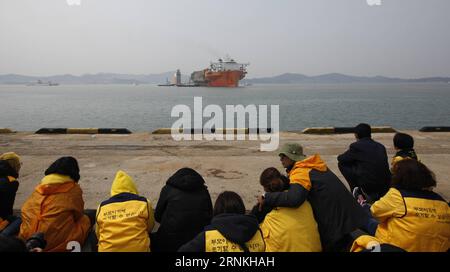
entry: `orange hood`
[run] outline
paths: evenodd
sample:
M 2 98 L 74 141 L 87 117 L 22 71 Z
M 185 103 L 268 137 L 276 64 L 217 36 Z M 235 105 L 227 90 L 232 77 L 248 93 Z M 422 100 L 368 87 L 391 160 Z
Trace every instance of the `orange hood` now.
M 326 164 L 317 153 L 315 155 L 308 157 L 305 159 L 301 161 L 296 162 L 294 166 L 294 170 L 296 168 L 306 168 L 313 169 L 319 171 L 324 172 L 327 170 L 327 166 Z
M 40 194 L 43 195 L 47 195 L 59 193 L 63 193 L 67 192 L 75 186 L 75 182 L 68 176 L 57 174 L 52 174 L 45 176 L 41 181 L 40 185 L 37 186 L 35 190 Z

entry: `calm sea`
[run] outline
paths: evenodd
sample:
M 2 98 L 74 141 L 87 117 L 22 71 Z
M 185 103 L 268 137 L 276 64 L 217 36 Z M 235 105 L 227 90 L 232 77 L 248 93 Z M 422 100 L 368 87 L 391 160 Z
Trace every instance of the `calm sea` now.
M 276 85 L 258 85 L 232 89 L 224 88 L 193 88 L 159 87 L 152 85 L 81 85 L 41 86 L 0 85 L 0 127 L 8 127 L 17 130 L 36 130 L 42 127 L 124 127 L 136 131 L 150 131 L 159 127 L 170 127 L 177 118 L 171 118 L 171 108 L 178 104 L 185 104 L 193 108 L 193 96 L 202 96 L 204 107 L 209 104 L 218 104 L 225 110 L 225 105 L 248 104 L 263 105 L 280 105 L 280 130 L 297 130 L 312 126 L 353 126 L 361 121 L 376 125 L 388 125 L 402 129 L 417 129 L 423 126 L 437 125 L 450 126 L 450 84 L 328 84 Z

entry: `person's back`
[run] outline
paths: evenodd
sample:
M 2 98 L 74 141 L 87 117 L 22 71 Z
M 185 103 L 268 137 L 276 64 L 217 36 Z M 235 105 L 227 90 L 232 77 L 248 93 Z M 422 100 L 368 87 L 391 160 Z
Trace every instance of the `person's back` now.
M 259 227 L 258 222 L 255 216 L 245 214 L 245 207 L 241 197 L 237 194 L 233 192 L 223 192 L 218 196 L 214 206 L 214 216 L 210 225 L 206 226 L 204 231 L 199 234 L 193 239 L 180 247 L 178 251 L 183 252 L 265 252 L 265 245 L 262 233 Z
M 322 251 L 320 236 L 318 230 L 318 226 L 315 220 L 311 206 L 307 200 L 303 204 L 296 208 L 280 207 L 272 209 L 272 211 L 266 215 L 264 220 L 260 225 L 266 245 L 266 252 L 318 252 Z
M 421 163 L 414 160 L 403 160 L 396 163 L 394 167 L 393 186 L 385 196 L 371 206 L 370 210 L 374 218 L 379 221 L 375 236 L 384 242 L 397 246 L 407 251 L 429 251 L 446 252 L 450 247 L 450 211 L 449 204 L 439 195 L 429 189 L 437 185 L 432 172 Z
M 210 224 L 212 216 L 212 204 L 210 196 L 204 181 L 200 174 L 189 168 L 184 168 L 179 170 L 172 176 L 168 180 L 161 192 L 155 211 L 155 220 L 161 223 L 157 232 L 152 235 L 152 251 L 177 251 L 180 246 L 194 238 L 197 234 L 201 232 L 206 225 Z
M 111 192 L 111 198 L 101 203 L 97 211 L 97 223 L 96 232 L 98 239 L 98 252 L 150 252 L 150 242 L 149 233 L 153 228 L 154 224 L 153 209 L 147 199 L 138 195 L 138 192 L 132 178 L 122 171 L 118 171 L 112 185 Z
M 68 242 L 73 241 L 83 244 L 87 236 L 91 224 L 89 218 L 83 214 L 84 206 L 84 202 L 82 198 L 82 191 L 78 183 L 79 177 L 79 169 L 75 159 L 70 157 L 63 157 L 54 162 L 45 173 L 46 175 L 35 189 L 32 194 L 23 205 L 21 214 L 22 218 L 22 223 L 19 236 L 24 240 L 29 239 L 35 232 L 44 232 L 47 243 L 46 251 L 66 251 Z
M 261 219 L 260 227 L 262 231 L 266 245 L 266 252 L 319 252 L 322 250 L 318 227 L 310 203 L 306 201 L 298 207 L 289 208 L 287 207 L 275 207 Z M 260 177 L 260 183 L 263 187 L 265 192 L 281 192 L 285 190 L 289 187 L 285 179 L 276 168 L 271 167 L 264 170 Z M 257 215 L 263 211 L 264 207 L 255 207 L 251 213 Z
M 7 228 L 7 227 L 15 218 L 13 220 L 13 207 L 17 191 L 19 186 L 19 182 L 17 181 L 18 175 L 17 171 L 10 166 L 5 160 L 0 160 L 0 233 Z
M 338 164 L 339 168 L 349 184 L 351 191 L 356 187 L 360 187 L 371 199 L 373 201 L 377 200 L 386 193 L 389 187 L 390 179 L 390 172 L 386 150 L 384 146 L 371 138 L 371 129 L 369 125 L 365 124 L 361 124 L 354 128 L 357 141 L 351 144 L 348 151 L 338 156 Z

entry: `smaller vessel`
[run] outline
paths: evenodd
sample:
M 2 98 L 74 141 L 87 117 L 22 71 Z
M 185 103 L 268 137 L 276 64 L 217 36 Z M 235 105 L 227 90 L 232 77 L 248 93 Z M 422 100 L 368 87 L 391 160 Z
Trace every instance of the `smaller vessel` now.
M 59 86 L 59 83 L 52 82 L 50 81 L 44 82 L 41 80 L 37 80 L 39 81 L 27 84 L 27 86 Z
M 156 86 L 165 87 L 174 86 L 177 84 L 171 83 L 169 81 L 167 77 L 166 79 L 166 83 L 164 84 L 159 84 Z

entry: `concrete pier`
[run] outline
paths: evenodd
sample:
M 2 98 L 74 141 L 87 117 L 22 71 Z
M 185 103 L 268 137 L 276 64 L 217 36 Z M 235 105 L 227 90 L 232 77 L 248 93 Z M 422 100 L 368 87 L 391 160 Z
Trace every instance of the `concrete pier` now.
M 45 170 L 53 161 L 62 156 L 73 156 L 78 159 L 81 170 L 80 184 L 84 192 L 85 208 L 95 209 L 100 202 L 109 197 L 111 184 L 117 169 L 125 170 L 134 178 L 141 194 L 149 198 L 155 207 L 161 189 L 169 177 L 179 168 L 190 167 L 198 171 L 205 178 L 214 203 L 218 194 L 225 190 L 236 191 L 242 196 L 248 209 L 255 204 L 256 198 L 263 191 L 259 183 L 259 175 L 265 168 L 274 166 L 283 171 L 276 152 L 260 152 L 260 141 L 192 141 L 176 142 L 168 135 L 153 135 L 148 132 L 144 132 L 125 135 L 110 135 L 102 134 L 96 135 L 64 134 L 60 135 L 34 134 L 30 132 L 18 132 L 0 135 L 0 153 L 14 151 L 22 157 L 23 164 L 19 179 L 20 184 L 15 203 L 15 209 L 19 209 L 42 178 Z M 421 161 L 427 165 L 437 176 L 438 185 L 435 190 L 449 201 L 450 195 L 450 132 L 428 133 L 413 131 L 405 131 L 415 138 L 415 148 Z M 294 132 L 282 132 L 280 144 L 293 141 L 304 145 L 306 154 L 319 153 L 335 173 L 345 182 L 337 167 L 336 157 L 347 149 L 354 139 L 352 134 L 329 135 L 311 135 Z M 390 159 L 394 153 L 392 141 L 393 133 L 378 133 L 373 135 L 375 140 L 379 141 L 386 146 Z

